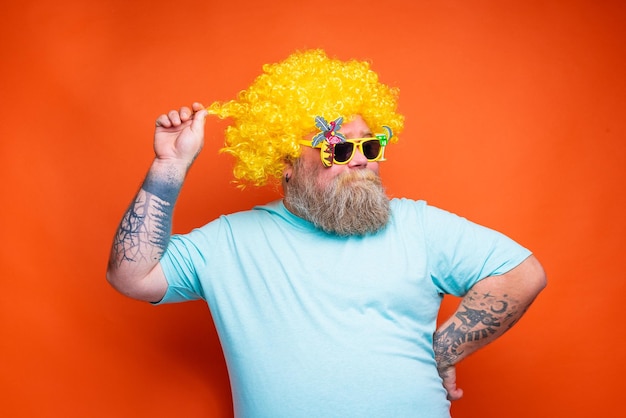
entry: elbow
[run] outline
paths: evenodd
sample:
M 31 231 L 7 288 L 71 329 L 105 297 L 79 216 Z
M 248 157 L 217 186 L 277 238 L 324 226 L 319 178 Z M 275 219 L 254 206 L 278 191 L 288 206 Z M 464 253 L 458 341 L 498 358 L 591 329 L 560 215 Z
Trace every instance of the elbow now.
M 123 281 L 120 277 L 116 272 L 116 271 L 109 266 L 106 271 L 105 278 L 106 276 L 106 280 L 110 286 L 120 293 L 124 293 L 123 291 L 123 287 L 122 285 Z
M 539 261 L 533 256 L 528 258 L 529 264 L 529 270 L 526 276 L 527 285 L 535 290 L 535 294 L 538 295 L 547 285 L 547 276 L 545 271 L 543 267 Z
M 106 280 L 110 286 L 118 292 L 124 295 L 132 298 L 132 286 L 133 281 L 128 277 L 123 274 L 123 272 L 113 266 L 110 262 L 105 273 Z
M 109 260 L 106 271 L 105 276 L 106 280 L 109 284 L 110 285 L 115 288 L 116 277 L 115 272 L 115 271 L 110 260 Z
M 128 271 L 117 269 L 113 266 L 109 265 L 106 272 L 106 280 L 116 291 L 127 297 L 137 300 L 149 302 L 160 302 L 165 295 L 168 285 L 163 275 L 159 274 L 160 270 L 154 271 L 154 269 L 149 272 L 144 274 L 140 274 L 135 271 Z
M 541 288 L 540 290 L 543 290 L 547 285 L 547 276 L 545 272 L 542 267 L 542 271 L 539 281 Z

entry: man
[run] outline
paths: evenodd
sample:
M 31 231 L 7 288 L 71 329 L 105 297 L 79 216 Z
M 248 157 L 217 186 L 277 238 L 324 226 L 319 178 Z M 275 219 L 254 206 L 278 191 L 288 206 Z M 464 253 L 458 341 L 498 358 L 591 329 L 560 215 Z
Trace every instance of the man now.
M 154 143 L 155 159 L 139 192 L 122 220 L 113 243 L 107 276 L 114 288 L 131 297 L 156 303 L 203 299 L 208 303 L 222 343 L 231 379 L 235 412 L 237 417 L 449 417 L 450 400 L 460 399 L 462 392 L 456 385 L 455 364 L 498 337 L 516 323 L 546 283 L 542 267 L 530 252 L 502 235 L 420 201 L 386 198 L 379 175 L 379 163 L 384 160 L 384 149 L 402 131 L 403 117 L 396 113 L 398 91 L 381 84 L 366 62 L 329 60 L 322 51 L 297 52 L 279 64 L 264 66 L 264 72 L 237 100 L 204 108 L 199 102 L 157 118 Z M 243 183 L 262 185 L 275 178 L 281 180 L 285 199 L 247 211 L 224 216 L 186 235 L 170 236 L 173 207 L 186 175 L 203 144 L 205 116 L 209 113 L 235 120 L 227 130 L 225 151 L 235 156 L 235 177 Z M 444 293 L 464 296 L 455 314 L 435 330 L 438 310 Z

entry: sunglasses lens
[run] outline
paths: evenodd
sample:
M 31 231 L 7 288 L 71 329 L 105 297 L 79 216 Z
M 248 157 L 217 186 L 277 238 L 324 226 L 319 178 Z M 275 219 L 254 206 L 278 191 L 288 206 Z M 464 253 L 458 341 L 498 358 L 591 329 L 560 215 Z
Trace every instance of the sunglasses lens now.
M 334 150 L 334 159 L 339 163 L 345 162 L 350 159 L 354 149 L 354 144 L 349 142 L 341 143 L 335 145 Z
M 368 160 L 372 160 L 376 159 L 379 155 L 381 148 L 380 142 L 377 138 L 372 140 L 364 141 L 362 144 L 363 154 Z

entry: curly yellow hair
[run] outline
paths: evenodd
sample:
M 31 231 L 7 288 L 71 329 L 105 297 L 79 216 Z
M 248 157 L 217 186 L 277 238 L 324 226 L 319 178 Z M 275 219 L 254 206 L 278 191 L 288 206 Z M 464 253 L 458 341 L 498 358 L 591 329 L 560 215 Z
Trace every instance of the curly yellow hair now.
M 285 162 L 294 160 L 302 153 L 298 141 L 319 131 L 315 125 L 315 116 L 321 116 L 330 121 L 342 115 L 346 122 L 359 114 L 374 132 L 383 132 L 382 125 L 390 126 L 394 133 L 391 142 L 396 142 L 404 124 L 404 117 L 397 113 L 398 89 L 389 87 L 379 82 L 377 74 L 370 69 L 369 63 L 354 60 L 344 61 L 328 58 L 322 49 L 295 52 L 282 62 L 263 65 L 264 73 L 259 76 L 248 89 L 240 92 L 237 99 L 223 103 L 215 102 L 209 106 L 209 112 L 223 118 L 232 118 L 233 122 L 225 131 L 225 145 L 221 151 L 235 156 L 234 177 L 242 188 L 246 183 L 258 186 L 266 185 L 269 180 L 281 178 Z

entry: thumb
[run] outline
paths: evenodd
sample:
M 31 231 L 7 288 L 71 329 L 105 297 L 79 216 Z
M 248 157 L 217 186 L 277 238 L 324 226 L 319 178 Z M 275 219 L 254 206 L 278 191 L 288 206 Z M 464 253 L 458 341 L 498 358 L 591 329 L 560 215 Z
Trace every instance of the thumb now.
M 197 133 L 202 133 L 204 128 L 207 114 L 207 110 L 203 108 L 202 109 L 195 112 L 193 116 L 191 127 L 191 130 Z
M 457 385 L 454 385 L 450 387 L 445 386 L 448 393 L 447 397 L 450 401 L 454 401 L 458 400 L 462 398 L 464 393 L 462 389 L 457 387 L 455 386 Z
M 455 401 L 461 399 L 463 396 L 463 390 L 457 386 L 456 372 L 456 368 L 453 366 L 446 367 L 448 368 L 438 370 L 441 377 L 443 381 L 443 385 L 447 392 L 447 396 L 450 401 Z

